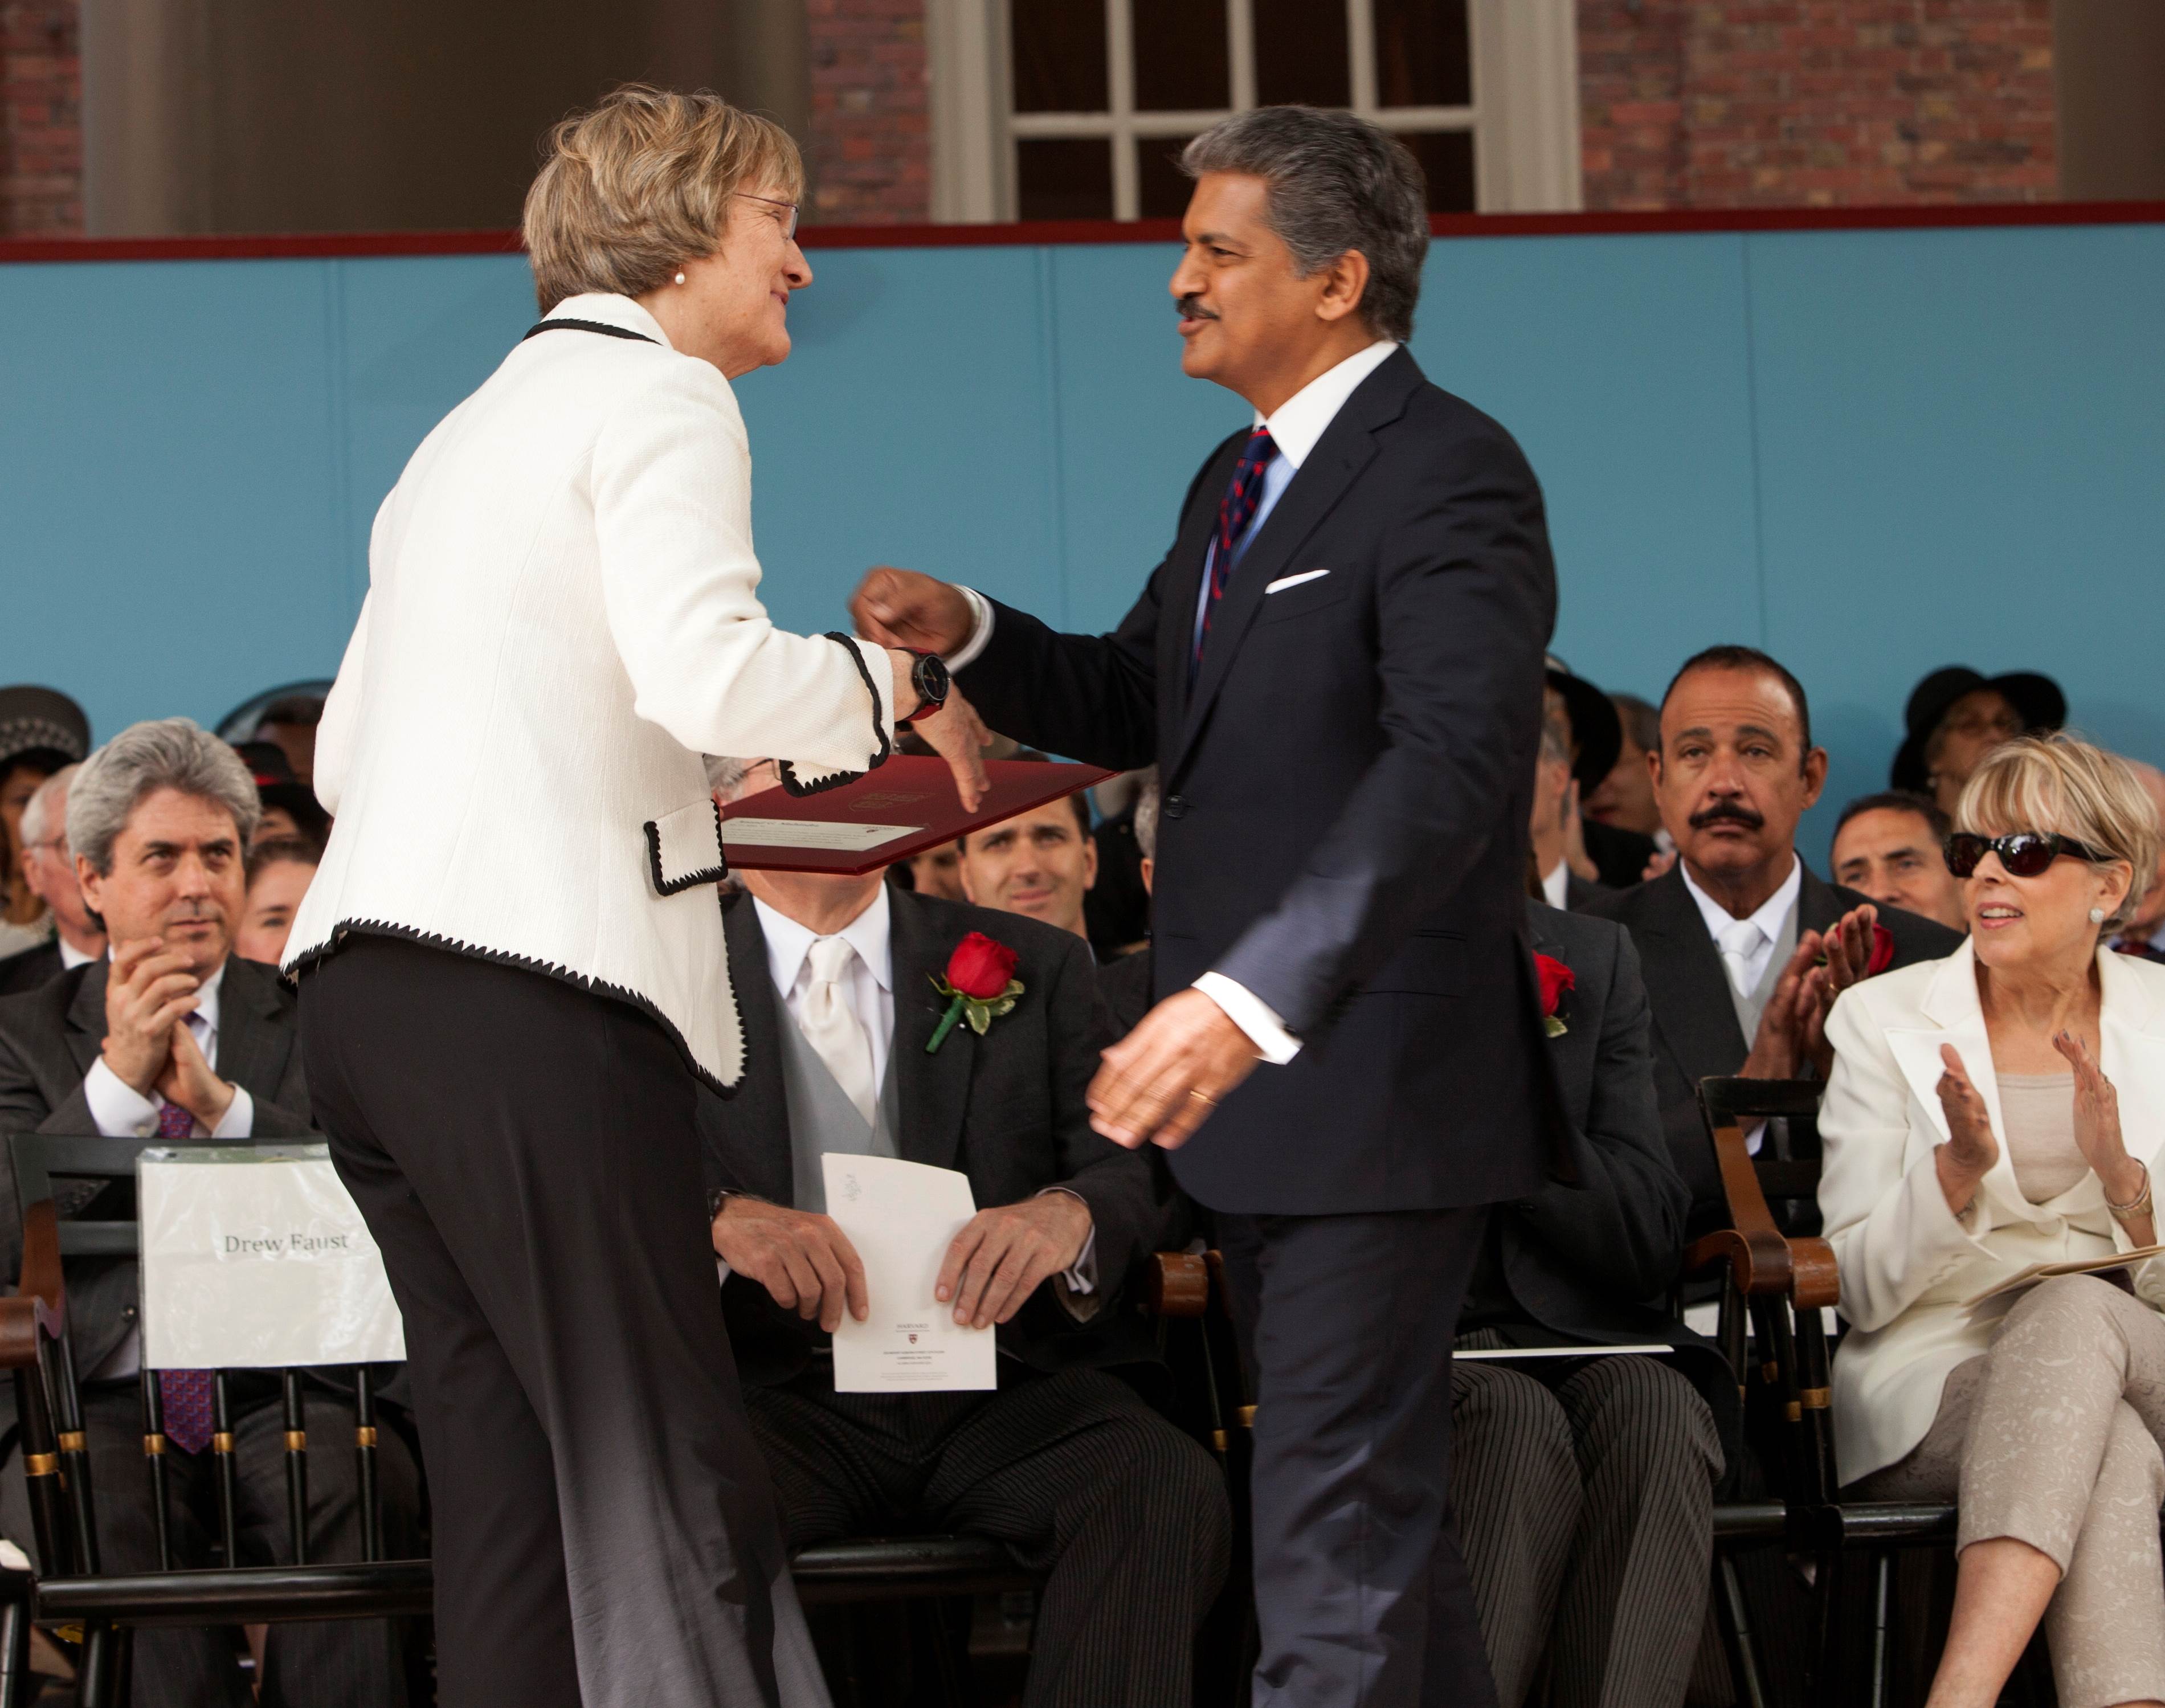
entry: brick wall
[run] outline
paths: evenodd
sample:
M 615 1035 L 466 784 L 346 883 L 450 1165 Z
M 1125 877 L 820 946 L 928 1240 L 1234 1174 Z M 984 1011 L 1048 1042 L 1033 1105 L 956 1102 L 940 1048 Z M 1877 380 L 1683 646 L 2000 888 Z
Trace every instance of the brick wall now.
M 923 222 L 930 218 L 930 120 L 923 0 L 806 0 L 810 41 L 813 133 L 809 150 L 814 195 L 807 218 L 830 224 Z
M 0 0 L 0 235 L 79 231 L 82 227 L 82 140 L 80 123 L 76 0 Z
M 2057 195 L 2050 0 L 1579 0 L 1579 40 L 1585 201 L 1589 209 L 2050 200 Z

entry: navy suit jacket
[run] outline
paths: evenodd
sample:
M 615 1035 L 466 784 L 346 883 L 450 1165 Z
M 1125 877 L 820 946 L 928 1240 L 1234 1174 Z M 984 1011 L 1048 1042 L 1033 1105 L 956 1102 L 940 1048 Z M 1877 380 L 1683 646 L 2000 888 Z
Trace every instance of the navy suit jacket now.
M 1214 967 L 1257 995 L 1304 1045 L 1291 1065 L 1260 1067 L 1172 1159 L 1180 1183 L 1206 1205 L 1239 1213 L 1333 1213 L 1475 1205 L 1531 1190 L 1557 1115 L 1527 946 L 1523 886 L 1546 641 L 1555 618 L 1554 577 L 1539 486 L 1517 445 L 1496 422 L 1430 383 L 1401 349 L 1355 390 L 1245 549 L 1191 685 L 1192 623 L 1215 511 L 1248 434 L 1229 436 L 1193 480 L 1173 546 L 1115 633 L 1066 635 L 997 604 L 989 644 L 959 680 L 992 727 L 1043 749 L 1123 769 L 1157 762 L 1164 790 L 1155 874 L 1154 990 L 1162 998 Z M 1319 569 L 1327 572 L 1272 593 L 1271 583 Z

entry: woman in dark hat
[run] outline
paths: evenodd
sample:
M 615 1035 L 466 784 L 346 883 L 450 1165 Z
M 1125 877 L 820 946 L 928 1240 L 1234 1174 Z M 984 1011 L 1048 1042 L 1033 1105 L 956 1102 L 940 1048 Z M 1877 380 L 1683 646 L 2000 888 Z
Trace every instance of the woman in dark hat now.
M 0 844 L 8 851 L 0 867 L 0 925 L 28 928 L 42 941 L 45 915 L 44 904 L 22 881 L 14 851 L 22 846 L 21 821 L 24 809 L 40 785 L 58 771 L 87 756 L 90 744 L 88 722 L 80 706 L 66 695 L 44 687 L 18 685 L 0 688 Z
M 1985 754 L 2010 739 L 2060 730 L 2067 716 L 2066 698 L 2057 683 L 2039 672 L 2016 672 L 1990 677 L 1967 666 L 1937 669 L 1917 683 L 1905 708 L 1905 738 L 1890 768 L 1891 787 L 1927 795 L 1950 815 L 1963 786 Z

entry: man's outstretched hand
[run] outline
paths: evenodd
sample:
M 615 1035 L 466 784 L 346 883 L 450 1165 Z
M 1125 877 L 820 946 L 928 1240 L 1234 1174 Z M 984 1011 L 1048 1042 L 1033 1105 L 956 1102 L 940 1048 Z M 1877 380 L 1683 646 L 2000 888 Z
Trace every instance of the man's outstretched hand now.
M 881 565 L 869 571 L 849 604 L 856 633 L 879 644 L 947 656 L 958 651 L 969 640 L 972 628 L 972 607 L 963 593 L 953 585 L 919 572 Z
M 1102 1136 L 1130 1149 L 1151 1141 L 1170 1150 L 1186 1141 L 1222 1099 L 1246 1078 L 1259 1058 L 1253 1041 L 1207 994 L 1191 988 L 1177 993 L 1156 1005 L 1125 1038 L 1103 1053 L 1102 1064 L 1088 1092 L 1092 1127 Z

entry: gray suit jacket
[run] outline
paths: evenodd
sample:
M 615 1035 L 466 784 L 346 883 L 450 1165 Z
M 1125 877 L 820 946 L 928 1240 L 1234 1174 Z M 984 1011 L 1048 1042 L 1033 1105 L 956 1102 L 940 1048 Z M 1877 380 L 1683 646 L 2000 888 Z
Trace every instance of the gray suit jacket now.
M 18 1131 L 90 1136 L 97 1132 L 83 1088 L 85 1077 L 98 1057 L 106 1029 L 105 1000 L 109 963 L 101 960 L 69 971 L 34 991 L 0 999 L 0 1142 Z M 270 967 L 229 957 L 221 988 L 217 1070 L 221 1077 L 247 1089 L 255 1103 L 254 1136 L 258 1138 L 313 1138 L 292 995 Z M 138 1264 L 133 1257 L 68 1258 L 65 1270 L 70 1330 L 77 1373 L 87 1375 L 118 1347 L 135 1323 L 139 1295 Z M 21 1265 L 21 1214 L 11 1169 L 0 1162 L 0 1282 L 13 1289 Z M 94 1192 L 76 1183 L 62 1183 L 56 1200 L 62 1215 L 80 1215 L 124 1194 L 128 1207 L 113 1213 L 132 1215 L 132 1184 L 118 1182 Z M 13 1388 L 0 1384 L 0 1415 L 13 1421 Z

